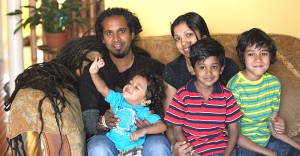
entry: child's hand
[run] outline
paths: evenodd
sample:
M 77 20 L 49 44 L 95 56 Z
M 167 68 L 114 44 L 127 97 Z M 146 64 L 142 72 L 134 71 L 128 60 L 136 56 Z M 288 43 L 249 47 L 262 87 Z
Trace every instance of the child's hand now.
M 145 135 L 146 131 L 143 127 L 142 129 L 140 129 L 132 133 L 130 139 L 132 141 L 138 140 L 139 138 Z
M 284 129 L 286 128 L 284 119 L 278 116 L 276 117 L 271 119 L 272 124 L 272 128 L 274 129 L 276 133 L 281 134 L 285 134 L 286 130 Z
M 190 155 L 193 150 L 193 147 L 189 142 L 185 141 L 180 141 L 176 142 L 173 146 L 172 151 L 174 156 L 186 156 Z M 197 152 L 194 152 L 191 154 L 196 155 L 197 155 Z
M 105 65 L 105 63 L 103 59 L 99 57 L 95 57 L 95 60 L 94 61 L 91 65 L 89 69 L 90 74 L 94 74 L 98 73 L 98 72 L 100 69 L 101 68 Z

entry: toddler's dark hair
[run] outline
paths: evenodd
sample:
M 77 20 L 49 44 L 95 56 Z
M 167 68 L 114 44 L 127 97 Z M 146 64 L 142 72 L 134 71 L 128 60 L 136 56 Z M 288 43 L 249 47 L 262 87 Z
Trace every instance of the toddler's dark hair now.
M 147 105 L 149 106 L 151 110 L 154 110 L 154 112 L 162 117 L 163 113 L 164 114 L 162 105 L 164 100 L 166 96 L 165 91 L 166 89 L 162 79 L 160 76 L 153 74 L 148 74 L 146 71 L 142 70 L 141 70 L 134 74 L 133 74 L 129 80 L 131 80 L 134 76 L 138 75 L 141 76 L 146 79 L 148 83 L 146 93 L 146 98 L 147 100 L 151 100 L 151 104 Z

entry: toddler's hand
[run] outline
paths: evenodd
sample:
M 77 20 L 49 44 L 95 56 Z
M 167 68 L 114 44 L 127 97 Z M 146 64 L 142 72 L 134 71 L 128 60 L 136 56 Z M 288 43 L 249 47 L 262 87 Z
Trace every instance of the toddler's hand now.
M 94 74 L 98 73 L 98 72 L 100 69 L 101 68 L 105 65 L 105 63 L 103 59 L 99 57 L 95 57 L 95 60 L 94 61 L 91 65 L 89 69 L 90 74 Z
M 133 141 L 137 140 L 141 137 L 145 135 L 146 132 L 145 129 L 140 129 L 136 131 L 131 134 L 130 140 Z

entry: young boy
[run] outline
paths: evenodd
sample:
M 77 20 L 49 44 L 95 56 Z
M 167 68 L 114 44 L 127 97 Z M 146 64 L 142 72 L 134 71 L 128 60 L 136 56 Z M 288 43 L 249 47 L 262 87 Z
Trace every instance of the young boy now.
M 290 146 L 288 144 L 293 146 L 298 149 L 300 149 L 300 145 L 285 134 L 277 134 L 275 130 L 271 126 L 271 121 L 275 119 L 278 115 L 280 100 L 281 87 L 279 79 L 267 72 L 271 64 L 275 63 L 276 57 L 276 48 L 275 43 L 266 33 L 259 29 L 254 28 L 241 34 L 238 39 L 238 43 L 236 49 L 241 63 L 244 69 L 238 73 L 229 81 L 227 85 L 231 90 L 243 114 L 243 118 L 239 121 L 241 132 L 238 142 L 239 147 L 237 153 L 241 155 L 255 155 L 258 153 L 266 155 L 276 155 L 283 156 L 287 155 Z
M 229 156 L 234 150 L 239 133 L 238 123 L 236 122 L 243 116 L 239 109 L 232 94 L 229 89 L 223 86 L 217 81 L 224 68 L 225 61 L 225 54 L 223 46 L 217 41 L 211 38 L 203 38 L 190 47 L 190 61 L 196 76 L 190 79 L 185 86 L 181 87 L 176 93 L 173 98 L 168 109 L 164 120 L 174 125 L 174 132 L 176 141 L 188 141 L 195 148 L 190 153 L 190 155 L 207 155 L 217 154 Z M 227 135 L 226 130 L 228 128 L 230 135 Z
M 163 82 L 158 76 L 150 75 L 145 72 L 140 72 L 134 75 L 130 80 L 128 84 L 124 86 L 122 93 L 118 93 L 108 88 L 104 81 L 100 77 L 97 73 L 105 64 L 102 58 L 96 57 L 89 70 L 92 79 L 97 89 L 105 98 L 107 102 L 111 103 L 113 109 L 113 113 L 117 115 L 121 120 L 119 124 L 116 128 L 109 131 L 106 135 L 109 138 L 113 141 L 116 147 L 120 152 L 120 154 L 125 153 L 137 147 L 139 147 L 143 144 L 145 140 L 146 134 L 152 134 L 163 133 L 166 129 L 166 125 L 162 122 L 160 117 L 156 114 L 149 114 L 149 107 L 146 106 L 162 104 L 165 97 L 165 90 Z M 141 119 L 147 119 L 152 125 L 148 127 L 143 128 L 136 130 L 135 121 L 137 117 Z

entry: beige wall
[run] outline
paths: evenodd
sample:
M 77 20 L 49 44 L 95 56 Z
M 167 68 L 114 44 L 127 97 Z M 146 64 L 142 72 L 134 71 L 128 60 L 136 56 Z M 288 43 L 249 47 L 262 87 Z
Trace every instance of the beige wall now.
M 256 27 L 260 28 L 268 33 L 273 33 L 286 34 L 300 38 L 300 0 L 105 0 L 105 8 L 112 7 L 123 7 L 127 8 L 138 15 L 142 24 L 144 30 L 141 34 L 141 36 L 147 36 L 166 35 L 170 34 L 170 23 L 173 22 L 176 17 L 184 13 L 191 11 L 198 12 L 206 21 L 211 33 L 240 33 L 251 28 Z

